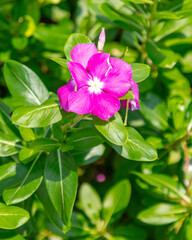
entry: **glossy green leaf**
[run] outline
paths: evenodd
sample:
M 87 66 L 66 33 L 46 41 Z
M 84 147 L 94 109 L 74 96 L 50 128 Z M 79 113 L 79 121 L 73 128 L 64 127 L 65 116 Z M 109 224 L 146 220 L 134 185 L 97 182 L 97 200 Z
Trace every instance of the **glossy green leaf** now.
M 3 191 L 8 188 L 14 187 L 17 184 L 21 182 L 25 175 L 26 170 L 24 166 L 20 164 L 16 164 L 15 162 L 11 162 L 11 163 L 4 164 L 0 166 L 0 196 L 1 196 Z
M 189 197 L 183 192 L 183 188 L 179 189 L 179 186 L 176 181 L 175 183 L 174 180 L 168 176 L 161 174 L 144 174 L 136 172 L 133 172 L 133 174 L 134 174 L 140 178 L 147 183 L 151 185 L 156 187 L 161 188 L 167 189 L 167 191 L 171 191 L 175 194 L 180 198 L 181 198 L 187 202 L 187 203 L 191 203 L 191 201 Z
M 64 140 L 64 136 L 61 126 L 57 124 L 53 124 L 55 125 L 52 125 L 52 133 L 54 138 L 59 140 L 62 141 Z
M 62 118 L 59 108 L 58 104 L 53 100 L 55 99 L 49 99 L 41 105 L 39 106 L 28 106 L 19 108 L 13 112 L 12 119 L 13 123 L 24 127 L 33 128 L 45 127 L 55 123 L 61 120 Z
M 0 228 L 7 229 L 14 229 L 19 227 L 27 222 L 29 218 L 29 213 L 25 210 L 19 207 L 12 206 L 8 206 L 4 205 L 6 204 L 0 203 Z
M 119 98 L 120 100 L 129 99 L 134 99 L 134 97 L 132 91 L 129 90 L 123 97 Z
M 97 130 L 109 141 L 114 144 L 119 145 L 123 145 L 126 143 L 128 136 L 128 132 L 127 132 L 125 127 L 119 114 L 120 113 L 116 113 L 114 116 L 109 119 L 110 120 L 105 121 L 97 117 L 95 117 L 93 118 L 94 124 Z
M 46 138 L 40 138 L 42 139 L 37 139 L 33 141 L 30 145 L 30 148 L 37 150 L 39 150 L 40 152 L 40 150 L 48 152 L 52 152 L 56 151 L 59 147 L 60 144 L 56 141 L 52 139 Z
M 113 144 L 109 144 L 116 150 L 116 152 L 125 158 L 130 159 L 128 160 L 145 161 L 153 161 L 157 159 L 157 152 L 155 148 L 144 140 L 142 137 L 134 128 L 129 127 L 126 129 L 128 133 L 128 138 L 126 142 L 123 146 L 118 146 Z
M 100 212 L 102 208 L 102 205 L 101 200 L 98 194 L 94 188 L 90 185 L 87 183 L 83 183 L 80 188 L 79 193 L 79 199 L 81 208 L 94 225 L 95 224 L 99 221 L 100 217 Z
M 43 180 L 41 184 L 36 193 L 38 198 L 41 202 L 43 206 L 48 217 L 53 224 L 64 232 L 66 232 L 69 228 L 64 225 L 63 222 L 56 211 L 54 207 L 48 194 L 44 180 Z
M 103 205 L 102 217 L 105 223 L 105 226 L 107 226 L 110 220 L 112 222 L 114 221 L 118 218 L 120 217 L 127 207 L 130 199 L 131 193 L 131 186 L 128 180 L 122 180 L 111 188 L 107 193 L 104 198 Z
M 26 240 L 19 234 L 17 234 L 17 232 L 13 230 L 5 230 L 1 229 L 0 231 L 0 235 L 2 239 L 3 240 L 3 239 L 8 240 Z
M 162 23 L 158 23 L 161 24 L 160 29 L 159 29 L 157 25 L 156 28 L 154 28 L 152 32 L 152 37 L 154 34 L 154 40 L 155 42 L 159 41 L 164 38 L 173 33 L 178 31 L 179 30 L 183 28 L 189 24 L 191 24 L 192 20 L 191 18 L 185 18 L 187 19 L 183 19 L 175 20 L 165 21 L 162 27 Z M 154 32 L 157 31 L 159 32 Z
M 10 115 L 11 111 L 11 110 L 4 102 L 0 101 L 0 131 L 4 132 L 5 134 L 10 135 L 17 136 L 19 139 L 20 135 L 18 128 L 13 124 L 12 123 Z
M 157 129 L 164 130 L 170 128 L 168 121 L 169 114 L 166 106 L 164 102 L 156 95 L 149 93 L 148 93 L 145 98 L 142 102 L 140 102 L 141 111 L 143 115 L 151 124 L 153 126 Z
M 54 58 L 50 59 L 57 63 L 61 66 L 68 69 L 67 61 L 68 63 L 67 59 L 61 58 Z
M 133 80 L 138 83 L 139 82 L 143 81 L 144 80 L 149 76 L 150 72 L 150 67 L 148 65 L 144 64 L 136 63 L 132 63 L 131 65 L 132 71 L 132 75 L 133 73 L 132 78 Z
M 49 95 L 48 91 L 42 82 L 36 74 L 30 69 L 24 65 L 12 60 L 10 60 L 5 63 L 4 68 L 4 75 L 6 80 L 7 86 L 10 92 L 13 96 L 20 97 L 26 101 L 26 103 L 29 103 L 35 105 L 39 105 L 48 99 Z
M 64 51 L 66 56 L 68 60 L 68 61 L 72 61 L 71 56 L 71 52 L 74 46 L 78 44 L 85 43 L 91 43 L 91 40 L 86 36 L 82 34 L 78 33 L 75 33 L 71 35 L 70 36 L 67 41 L 64 47 Z
M 36 191 L 40 184 L 43 178 L 42 171 L 42 169 L 37 165 L 35 165 L 35 164 L 37 160 L 42 161 L 43 161 L 44 157 L 44 156 L 38 157 L 40 156 L 38 156 L 33 163 L 29 169 L 25 169 L 24 174 L 23 172 L 23 177 L 20 182 L 16 182 L 16 186 L 6 189 L 3 192 L 3 198 L 7 205 L 13 204 L 24 201 L 24 200 L 28 198 Z
M 137 226 L 131 225 L 133 226 L 129 226 L 130 225 L 126 226 L 122 226 L 115 228 L 113 232 L 113 236 L 116 236 L 123 237 L 127 240 L 146 240 L 147 238 L 147 232 L 143 229 Z
M 140 4 L 153 4 L 153 1 L 151 0 L 121 0 L 126 3 L 130 2 Z
M 168 104 L 169 110 L 172 114 L 172 115 L 174 126 L 177 129 L 184 128 L 184 120 L 186 108 L 184 99 L 182 97 L 178 96 L 172 96 L 172 97 L 168 99 Z
M 46 162 L 45 173 L 45 181 L 48 193 L 52 203 L 56 210 L 58 214 L 61 218 L 66 226 L 70 226 L 70 221 L 73 207 L 76 196 L 77 187 L 78 181 L 78 177 L 76 167 L 74 161 L 69 154 L 60 152 L 58 149 L 57 153 L 50 154 L 47 158 Z
M 36 29 L 34 35 L 34 37 L 43 43 L 45 49 L 54 51 L 62 53 L 63 51 L 63 47 L 67 40 L 69 36 L 69 34 L 72 34 L 74 28 L 72 20 L 68 19 L 64 19 L 58 24 L 50 24 L 41 25 L 39 24 Z
M 181 219 L 187 211 L 187 209 L 181 205 L 177 204 L 161 203 L 159 203 L 147 209 L 145 209 L 138 214 L 137 218 L 141 221 L 147 224 L 154 225 L 164 225 L 172 223 L 177 221 Z
M 100 8 L 103 14 L 112 22 L 124 29 L 129 30 L 133 30 L 141 32 L 143 30 L 144 30 L 143 26 L 138 24 L 134 21 L 123 16 L 118 12 L 112 6 L 105 2 L 100 5 Z
M 83 128 L 79 130 L 74 132 L 70 137 L 69 140 L 73 145 L 75 150 L 79 151 L 80 150 L 84 150 L 91 149 L 91 148 L 96 146 L 100 144 L 104 141 L 102 137 L 99 136 L 97 130 L 93 128 Z
M 103 144 L 102 144 L 88 150 L 82 151 L 73 151 L 71 152 L 73 157 L 74 158 L 77 165 L 78 166 L 82 166 L 90 164 L 96 161 L 101 158 L 105 151 L 105 148 Z
M 177 62 L 178 58 L 177 54 L 172 51 L 171 49 L 165 48 L 159 48 L 152 40 L 148 40 L 148 41 L 146 45 L 147 52 L 149 57 L 155 65 L 157 65 L 162 68 L 170 68 L 170 69 L 174 67 Z
M 18 152 L 22 147 L 21 145 L 17 144 L 18 140 L 16 137 L 9 135 L 3 134 L 5 133 L 0 132 L 0 156 L 9 156 L 14 154 Z
M 39 150 L 27 148 L 28 147 L 23 147 L 19 152 L 19 159 L 22 163 L 26 164 L 30 162 L 36 158 L 39 152 Z
M 20 126 L 19 129 L 20 133 L 22 137 L 25 141 L 31 141 L 35 139 L 35 135 L 32 129 L 23 127 Z

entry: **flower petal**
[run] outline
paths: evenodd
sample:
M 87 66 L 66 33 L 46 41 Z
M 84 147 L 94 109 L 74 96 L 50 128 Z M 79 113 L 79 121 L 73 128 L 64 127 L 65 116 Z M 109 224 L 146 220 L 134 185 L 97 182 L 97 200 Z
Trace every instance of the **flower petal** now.
M 127 75 L 127 79 L 128 77 L 130 81 L 132 77 L 132 72 L 131 65 L 120 59 L 116 58 L 110 57 L 110 62 L 113 68 L 115 69 L 119 69 L 119 71 L 125 72 L 125 74 Z
M 93 77 L 96 77 L 101 80 L 104 78 L 107 73 L 110 66 L 109 61 L 110 54 L 104 53 L 98 53 L 94 55 L 93 55 L 88 62 L 88 63 L 87 69 Z
M 131 83 L 129 75 L 126 74 L 126 71 L 123 71 L 117 68 L 118 69 L 114 68 L 110 70 L 105 79 L 103 79 L 104 84 L 103 89 L 105 91 L 114 95 L 118 97 L 118 98 L 123 96 L 127 93 L 131 86 Z
M 70 62 L 67 63 L 67 64 L 69 68 L 69 70 L 76 83 L 78 88 L 84 86 L 88 85 L 87 83 L 90 79 L 90 77 L 83 66 L 78 63 Z
M 71 57 L 74 63 L 75 62 L 80 64 L 85 68 L 87 68 L 87 64 L 89 60 L 94 54 L 98 53 L 97 49 L 94 43 L 83 44 L 82 42 L 82 44 L 78 44 L 75 46 L 73 48 L 71 52 Z
M 79 90 L 75 92 L 75 91 L 70 94 L 69 97 L 68 102 L 69 100 L 69 106 L 68 111 L 70 112 L 74 112 L 78 114 L 87 114 L 92 112 L 93 106 L 93 95 L 89 93 L 88 88 L 89 87 L 83 87 L 79 89 Z
M 75 81 L 72 77 L 67 84 L 62 87 L 58 89 L 57 94 L 59 98 L 61 108 L 67 111 L 68 109 L 68 100 L 69 94 L 71 94 L 75 89 Z
M 101 94 L 94 94 L 93 97 L 93 105 L 94 103 L 93 115 L 95 115 L 104 120 L 108 120 L 111 117 L 118 111 L 119 111 L 120 107 L 120 100 L 116 97 L 112 95 L 108 94 L 104 92 L 101 92 Z
M 139 109 L 140 109 L 139 102 L 139 89 L 137 83 L 133 80 L 131 78 L 131 88 L 130 90 L 132 91 L 134 98 L 135 99 L 129 99 L 129 109 L 130 107 L 132 111 Z M 122 100 L 122 105 L 125 109 L 126 107 L 127 100 Z

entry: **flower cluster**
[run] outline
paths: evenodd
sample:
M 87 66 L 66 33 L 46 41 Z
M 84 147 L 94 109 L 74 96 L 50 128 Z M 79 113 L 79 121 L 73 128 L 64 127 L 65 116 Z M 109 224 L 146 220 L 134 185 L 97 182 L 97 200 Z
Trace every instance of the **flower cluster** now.
M 93 114 L 104 120 L 107 120 L 115 114 L 120 108 L 120 102 L 119 98 L 124 96 L 129 90 L 131 90 L 135 99 L 129 99 L 129 107 L 133 110 L 139 109 L 138 98 L 139 100 L 139 93 L 137 84 L 132 79 L 132 73 L 131 66 L 127 63 L 120 59 L 110 57 L 110 54 L 102 52 L 105 40 L 105 33 L 103 28 L 98 43 L 98 51 L 94 43 L 86 44 L 78 44 L 74 46 L 71 52 L 71 57 L 74 62 L 68 62 L 69 70 L 72 76 L 68 83 L 64 87 L 59 88 L 58 92 L 61 108 L 69 112 L 74 112 L 78 114 Z M 126 107 L 126 100 L 122 100 L 123 107 Z

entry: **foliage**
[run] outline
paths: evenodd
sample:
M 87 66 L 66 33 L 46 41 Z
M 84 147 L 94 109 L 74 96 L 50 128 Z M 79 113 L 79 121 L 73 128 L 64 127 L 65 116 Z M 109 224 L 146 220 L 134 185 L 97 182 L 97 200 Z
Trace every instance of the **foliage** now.
M 192 54 L 191 50 L 192 40 L 192 2 L 188 0 L 92 0 L 38 0 L 22 1 L 1 0 L 0 23 L 0 98 L 0 239 L 50 239 L 54 236 L 69 240 L 74 239 L 89 240 L 93 239 L 130 240 L 191 240 L 192 212 L 191 194 L 192 172 L 191 166 L 192 152 L 192 108 L 191 85 L 192 69 L 191 64 Z M 97 42 L 102 27 L 106 27 L 106 43 L 104 51 L 131 64 L 133 73 L 133 80 L 139 84 L 141 111 L 129 112 L 128 121 L 126 127 L 126 112 L 123 108 L 106 122 L 92 115 L 78 115 L 66 112 L 60 108 L 56 93 L 58 88 L 66 84 L 70 78 L 67 62 L 71 60 L 70 53 L 75 44 Z M 122 99 L 127 99 L 133 96 L 129 91 Z

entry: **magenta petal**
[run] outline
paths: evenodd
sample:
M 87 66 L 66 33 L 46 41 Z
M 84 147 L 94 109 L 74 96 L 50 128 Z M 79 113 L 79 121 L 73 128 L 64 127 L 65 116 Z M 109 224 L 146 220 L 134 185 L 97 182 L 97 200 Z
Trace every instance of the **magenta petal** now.
M 69 70 L 77 85 L 77 87 L 79 87 L 86 86 L 88 81 L 90 80 L 90 78 L 86 71 L 84 67 L 78 63 L 70 62 L 66 63 L 68 64 Z
M 59 98 L 61 108 L 67 111 L 68 109 L 68 100 L 69 94 L 71 94 L 75 89 L 75 82 L 73 78 L 71 78 L 67 84 L 62 87 L 58 89 L 57 93 Z
M 101 92 L 101 94 L 94 94 L 93 97 L 93 105 L 94 103 L 93 115 L 95 115 L 104 120 L 108 120 L 111 117 L 117 112 L 119 111 L 120 107 L 120 100 L 116 97 L 112 95 L 108 94 L 104 92 Z
M 139 89 L 137 83 L 135 81 L 131 79 L 131 88 L 130 90 L 132 91 L 134 98 L 135 99 L 129 99 L 129 108 L 133 111 L 139 109 L 140 109 L 139 102 Z M 125 109 L 126 107 L 127 100 L 122 100 L 122 105 Z
M 127 72 L 122 71 L 117 68 L 118 69 L 113 68 L 115 69 L 110 70 L 105 79 L 103 79 L 104 85 L 103 90 L 114 95 L 118 97 L 122 97 L 123 96 L 127 93 L 131 86 L 131 82 L 129 77 L 130 76 L 125 73 Z
M 78 44 L 75 46 L 73 48 L 71 52 L 71 57 L 74 63 L 75 62 L 80 64 L 85 68 L 87 68 L 87 64 L 89 60 L 94 54 L 98 53 L 97 49 L 94 43 L 86 44 Z
M 127 76 L 127 79 L 131 80 L 132 76 L 132 72 L 131 65 L 120 59 L 116 58 L 110 57 L 110 62 L 113 68 L 115 69 L 119 69 L 120 72 L 124 72 Z
M 69 97 L 68 102 L 69 100 L 69 106 L 68 111 L 70 112 L 74 112 L 78 114 L 87 114 L 92 112 L 93 106 L 93 97 L 88 90 L 88 87 L 83 87 L 79 89 L 79 90 L 75 92 L 75 91 L 70 94 Z
M 87 69 L 93 77 L 96 77 L 101 80 L 102 79 L 104 78 L 107 73 L 110 66 L 109 61 L 109 59 L 110 55 L 106 53 L 100 53 L 93 55 L 88 62 L 88 63 Z

